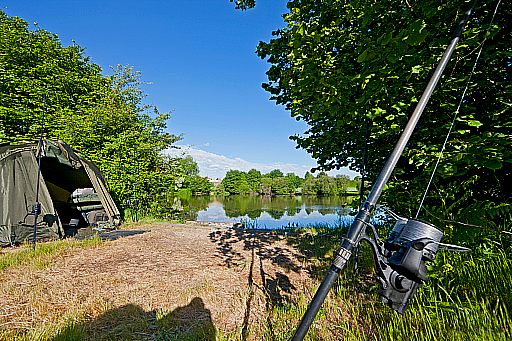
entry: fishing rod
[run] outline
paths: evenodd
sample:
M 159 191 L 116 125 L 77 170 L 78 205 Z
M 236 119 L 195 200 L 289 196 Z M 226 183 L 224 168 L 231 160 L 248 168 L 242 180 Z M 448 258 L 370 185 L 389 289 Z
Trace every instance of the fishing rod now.
M 375 182 L 366 200 L 359 210 L 355 218 L 335 255 L 327 274 L 317 290 L 291 341 L 298 341 L 303 340 L 330 290 L 361 240 L 369 241 L 375 262 L 376 274 L 381 288 L 379 292 L 384 302 L 399 313 L 403 313 L 409 301 L 422 283 L 427 280 L 425 262 L 434 260 L 440 246 L 462 251 L 469 250 L 457 246 L 440 243 L 443 233 L 432 224 L 413 219 L 408 219 L 396 216 L 397 221 L 386 240 L 381 242 L 374 227 L 370 224 L 370 219 L 375 209 L 384 187 L 389 179 L 433 92 L 460 39 L 464 27 L 477 1 L 473 0 L 456 28 L 452 38 L 398 141 Z M 373 239 L 366 234 L 367 226 L 371 229 Z

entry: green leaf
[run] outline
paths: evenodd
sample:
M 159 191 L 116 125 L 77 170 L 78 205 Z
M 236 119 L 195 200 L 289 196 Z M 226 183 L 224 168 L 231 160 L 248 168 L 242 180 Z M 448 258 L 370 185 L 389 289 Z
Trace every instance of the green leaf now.
M 468 123 L 468 125 L 473 127 L 477 127 L 477 128 L 483 125 L 480 121 L 476 120 L 469 120 Z
M 362 54 L 358 56 L 357 61 L 358 62 L 360 63 L 366 61 L 368 56 L 368 50 L 364 50 Z
M 411 70 L 412 73 L 420 73 L 423 68 L 421 65 L 415 65 L 417 66 L 413 66 Z
M 502 162 L 501 162 L 497 160 L 489 160 L 484 163 L 485 167 L 490 169 L 495 170 L 502 168 L 503 165 Z

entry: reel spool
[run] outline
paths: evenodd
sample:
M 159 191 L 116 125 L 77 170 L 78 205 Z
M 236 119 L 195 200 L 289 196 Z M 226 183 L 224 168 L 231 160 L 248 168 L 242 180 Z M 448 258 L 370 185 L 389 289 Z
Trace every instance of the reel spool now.
M 434 260 L 439 247 L 439 243 L 444 234 L 432 224 L 413 219 L 406 220 L 402 219 L 398 220 L 386 241 L 385 248 L 392 252 L 391 256 L 388 258 L 388 262 L 392 269 L 411 280 L 420 283 L 427 280 L 427 273 L 425 262 Z
M 426 262 L 435 260 L 443 233 L 435 225 L 414 219 L 407 219 L 394 214 L 396 222 L 388 237 L 380 247 L 373 243 L 375 257 L 380 260 L 378 264 L 377 277 L 381 285 L 379 292 L 384 303 L 388 305 L 399 313 L 403 313 L 415 292 L 427 279 L 427 273 Z

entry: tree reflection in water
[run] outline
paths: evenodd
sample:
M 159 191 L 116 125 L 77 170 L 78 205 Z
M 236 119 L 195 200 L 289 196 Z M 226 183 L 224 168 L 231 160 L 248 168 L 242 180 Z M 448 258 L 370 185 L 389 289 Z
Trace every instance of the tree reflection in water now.
M 350 205 L 354 197 L 347 197 L 281 196 L 272 197 L 264 196 L 230 196 L 228 197 L 190 197 L 183 200 L 186 220 L 222 222 L 235 222 L 246 221 L 251 222 L 250 226 L 261 228 L 276 228 L 292 226 L 309 226 L 317 224 L 324 224 L 335 226 L 352 219 L 350 215 L 353 210 Z

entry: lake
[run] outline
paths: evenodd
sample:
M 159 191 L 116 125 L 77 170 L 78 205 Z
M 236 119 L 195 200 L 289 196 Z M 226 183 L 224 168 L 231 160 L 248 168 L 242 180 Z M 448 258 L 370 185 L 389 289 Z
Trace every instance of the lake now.
M 354 210 L 349 206 L 353 200 L 357 200 L 357 197 L 349 197 L 279 196 L 270 197 L 266 196 L 229 196 L 227 197 L 193 197 L 182 199 L 186 219 L 204 222 L 228 222 L 232 223 L 243 222 L 250 228 L 275 229 L 286 227 L 302 227 L 320 224 L 334 227 L 340 224 L 350 223 L 354 218 L 350 214 Z

